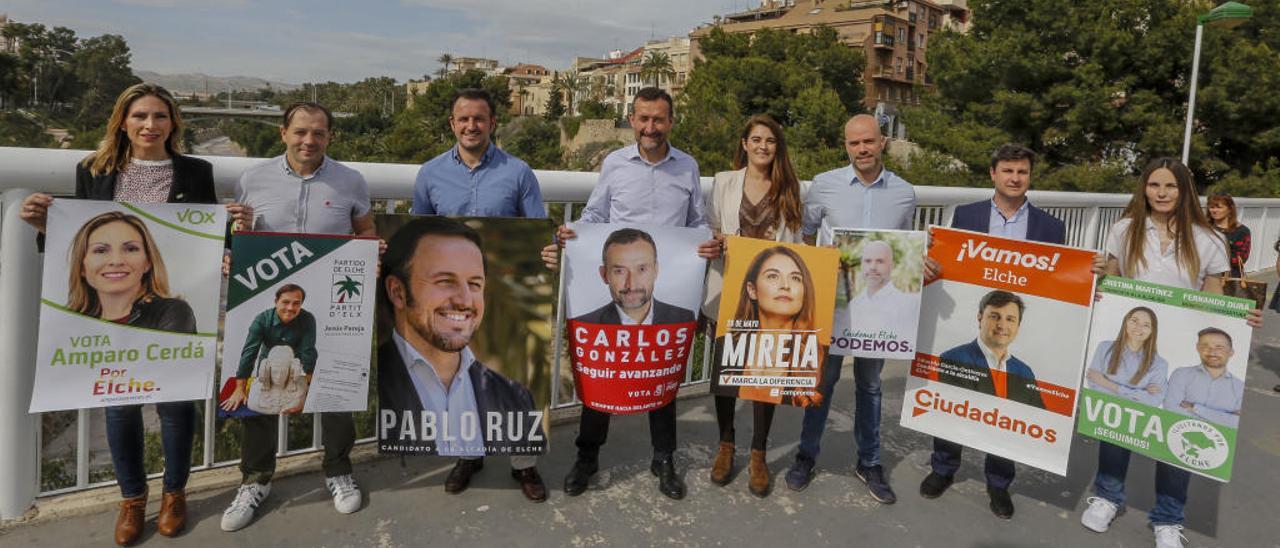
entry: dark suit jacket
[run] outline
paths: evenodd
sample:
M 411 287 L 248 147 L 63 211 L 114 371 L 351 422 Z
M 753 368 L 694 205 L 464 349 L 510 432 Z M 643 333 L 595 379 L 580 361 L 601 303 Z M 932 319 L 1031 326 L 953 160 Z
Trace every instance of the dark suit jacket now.
M 1065 223 L 1055 217 L 1031 204 L 1028 204 L 1028 222 L 1027 239 L 1033 241 L 1056 244 L 1065 244 Z M 952 228 L 961 229 L 984 233 L 989 233 L 992 203 L 990 199 L 958 206 L 954 210 Z
M 943 382 L 994 396 L 996 394 L 989 366 L 976 339 L 971 342 L 948 350 L 940 355 L 941 360 L 951 363 L 969 370 L 978 380 L 952 377 Z M 1007 392 L 1006 399 L 1044 409 L 1043 398 L 1039 391 L 1026 387 L 1037 382 L 1033 370 L 1019 359 L 1010 355 L 1006 360 L 1007 380 Z
M 695 314 L 691 311 L 653 299 L 652 303 L 653 309 L 653 321 L 654 325 L 691 322 L 695 321 Z M 617 308 L 614 303 L 610 302 L 600 308 L 573 319 L 585 323 L 611 325 L 618 325 L 622 324 Z

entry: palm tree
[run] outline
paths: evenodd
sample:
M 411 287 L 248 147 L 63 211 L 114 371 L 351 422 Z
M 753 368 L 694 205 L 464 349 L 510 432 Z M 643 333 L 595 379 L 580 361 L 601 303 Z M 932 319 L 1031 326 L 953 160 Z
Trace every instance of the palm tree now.
M 650 51 L 642 61 L 640 75 L 642 82 L 647 83 L 652 82 L 653 87 L 659 86 L 662 77 L 666 77 L 668 81 L 672 80 L 676 74 L 669 55 L 664 52 Z
M 441 54 L 436 60 L 443 65 L 443 69 L 440 73 L 442 76 L 447 74 L 449 67 L 454 61 L 454 57 L 450 54 L 446 52 Z
M 575 114 L 574 107 L 574 103 L 576 96 L 587 91 L 588 84 L 584 79 L 580 78 L 578 72 L 570 70 L 564 73 L 556 75 L 553 80 L 553 86 L 562 91 L 567 103 L 567 114 L 571 116 Z

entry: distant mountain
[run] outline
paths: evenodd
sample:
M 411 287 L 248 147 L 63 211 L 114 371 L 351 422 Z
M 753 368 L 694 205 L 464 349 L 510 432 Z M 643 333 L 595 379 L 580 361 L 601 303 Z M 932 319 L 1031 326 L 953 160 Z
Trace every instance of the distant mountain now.
M 227 90 L 229 86 L 234 91 L 254 91 L 267 87 L 280 91 L 290 91 L 298 89 L 299 85 L 280 82 L 274 82 L 255 77 L 237 76 L 225 77 L 211 76 L 199 73 L 179 74 L 163 74 L 147 71 L 134 71 L 136 76 L 144 81 L 158 84 L 177 94 L 200 93 L 207 91 L 214 94 Z

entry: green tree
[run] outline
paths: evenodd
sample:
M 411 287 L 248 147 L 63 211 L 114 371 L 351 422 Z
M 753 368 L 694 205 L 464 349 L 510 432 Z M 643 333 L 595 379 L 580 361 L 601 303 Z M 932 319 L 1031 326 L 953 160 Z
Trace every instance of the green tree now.
M 566 103 L 566 113 L 569 115 L 575 115 L 574 103 L 577 96 L 586 92 L 589 84 L 575 71 L 567 71 L 563 73 L 556 73 L 553 77 L 552 87 L 559 90 L 563 99 Z
M 454 57 L 450 54 L 446 52 L 441 54 L 436 60 L 442 65 L 442 69 L 441 75 L 446 75 L 450 66 L 454 62 Z
M 124 37 L 109 34 L 83 40 L 71 60 L 79 91 L 79 95 L 75 102 L 74 118 L 78 127 L 82 129 L 92 128 L 105 124 L 106 118 L 119 94 L 131 85 L 141 82 L 131 71 L 131 52 Z
M 511 128 L 511 134 L 502 141 L 503 149 L 521 159 L 535 169 L 559 169 L 563 167 L 561 157 L 563 152 L 560 146 L 560 126 L 554 121 L 536 117 L 523 117 L 511 123 L 517 126 Z
M 669 55 L 664 52 L 650 51 L 642 61 L 640 75 L 641 81 L 650 86 L 659 86 L 663 78 L 669 81 L 675 78 L 675 72 Z
M 559 87 L 553 85 L 548 94 L 545 117 L 552 120 L 558 119 L 565 115 L 564 98 L 563 93 Z

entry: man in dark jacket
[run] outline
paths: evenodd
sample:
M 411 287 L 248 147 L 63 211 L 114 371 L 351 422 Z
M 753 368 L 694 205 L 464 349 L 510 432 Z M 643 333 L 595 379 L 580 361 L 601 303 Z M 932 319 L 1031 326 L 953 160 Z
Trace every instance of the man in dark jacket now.
M 655 242 L 650 234 L 630 227 L 613 231 L 607 238 L 602 248 L 602 262 L 599 269 L 600 275 L 610 292 L 611 302 L 598 309 L 574 318 L 583 323 L 614 325 L 656 325 L 673 323 L 692 322 L 696 319 L 693 311 L 658 301 L 652 296 L 659 270 Z

